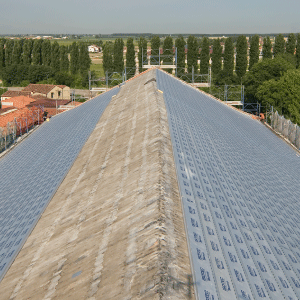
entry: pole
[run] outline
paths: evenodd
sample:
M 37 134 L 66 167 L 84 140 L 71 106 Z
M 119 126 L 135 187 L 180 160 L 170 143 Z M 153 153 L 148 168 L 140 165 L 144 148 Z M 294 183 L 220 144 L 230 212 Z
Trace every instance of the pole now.
M 192 82 L 194 85 L 194 66 L 192 66 Z
M 177 73 L 178 75 L 177 68 L 177 46 L 175 49 L 175 67 L 176 65 L 175 72 L 175 76 L 177 77 L 178 76 Z
M 160 49 L 162 48 L 159 48 L 159 58 L 158 65 L 160 65 Z
M 91 71 L 88 72 L 89 76 L 89 91 L 91 91 Z

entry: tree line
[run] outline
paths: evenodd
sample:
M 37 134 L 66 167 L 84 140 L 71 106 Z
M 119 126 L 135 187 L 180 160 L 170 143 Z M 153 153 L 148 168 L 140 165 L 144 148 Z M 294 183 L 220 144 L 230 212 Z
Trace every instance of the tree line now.
M 170 49 L 177 48 L 177 75 L 180 76 L 185 73 L 191 73 L 193 69 L 196 74 L 207 74 L 210 67 L 211 67 L 213 85 L 243 84 L 245 88 L 245 102 L 252 103 L 259 102 L 266 110 L 271 106 L 280 113 L 289 118 L 295 123 L 300 123 L 300 34 L 295 35 L 291 32 L 286 41 L 282 34 L 277 35 L 273 45 L 269 36 L 264 37 L 261 52 L 258 34 L 253 36 L 249 40 L 243 35 L 238 36 L 234 44 L 231 37 L 226 38 L 224 44 L 218 38 L 210 41 L 206 36 L 199 40 L 191 34 L 186 40 L 180 35 L 175 41 L 169 36 L 162 41 L 158 36 L 154 36 L 150 39 L 151 51 L 151 59 L 154 59 L 159 48 L 163 48 L 163 54 L 171 54 Z M 123 58 L 123 48 L 124 44 L 121 38 L 117 38 L 114 44 L 111 42 L 104 44 L 103 65 L 105 71 L 123 72 L 125 67 L 134 70 L 135 66 L 135 54 L 132 37 L 127 40 L 126 65 Z M 139 72 L 143 71 L 143 63 L 146 59 L 148 40 L 143 37 L 139 37 L 138 44 L 138 54 Z M 166 64 L 171 62 L 166 60 Z M 133 71 L 130 76 L 134 75 Z
M 35 40 L 30 39 L 22 40 L 0 39 L 0 75 L 5 85 L 26 85 L 29 83 L 45 83 L 64 84 L 70 86 L 82 86 L 84 87 L 88 85 L 88 73 L 91 63 L 86 43 L 79 43 L 75 42 L 68 47 L 63 45 L 59 45 L 56 40 L 52 43 L 48 40 L 37 39 Z

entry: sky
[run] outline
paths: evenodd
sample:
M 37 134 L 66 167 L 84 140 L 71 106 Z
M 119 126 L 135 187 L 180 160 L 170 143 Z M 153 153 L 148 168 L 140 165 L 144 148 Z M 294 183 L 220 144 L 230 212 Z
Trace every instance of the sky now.
M 159 0 L 135 0 L 100 0 L 96 1 L 88 0 L 12 0 L 8 1 L 0 0 L 0 34 L 100 34 L 123 33 L 158 33 L 172 34 L 176 33 L 189 34 L 219 34 L 280 33 L 295 33 L 300 32 L 300 20 L 299 16 L 300 6 L 300 0 L 273 1 L 269 0 L 222 0 Z

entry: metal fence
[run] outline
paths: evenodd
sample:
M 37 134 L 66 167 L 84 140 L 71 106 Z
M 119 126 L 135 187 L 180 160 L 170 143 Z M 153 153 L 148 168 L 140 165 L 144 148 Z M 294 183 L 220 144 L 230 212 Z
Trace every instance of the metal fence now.
M 276 112 L 272 112 L 270 117 L 271 119 L 271 127 L 276 131 L 280 133 L 299 149 L 300 149 L 300 128 L 297 124 L 293 124 L 290 120 L 286 119 L 285 118 L 284 116 L 280 116 L 277 111 Z
M 12 144 L 15 142 L 17 135 L 17 124 L 13 122 L 9 123 L 8 123 L 6 127 L 0 127 L 0 153 L 5 150 Z
M 11 145 L 16 142 L 17 138 L 23 134 L 29 132 L 36 125 L 38 125 L 43 122 L 44 111 L 44 107 L 40 106 L 36 107 L 33 107 L 25 112 L 21 113 L 12 122 L 8 122 L 5 127 L 0 127 L 0 153 L 4 151 Z

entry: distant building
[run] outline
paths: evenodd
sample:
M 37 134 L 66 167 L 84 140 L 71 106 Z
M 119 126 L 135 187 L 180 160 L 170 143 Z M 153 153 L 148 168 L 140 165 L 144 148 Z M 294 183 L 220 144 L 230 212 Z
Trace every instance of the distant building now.
M 40 95 L 45 97 L 49 99 L 57 99 L 70 100 L 70 88 L 64 85 L 60 85 L 42 84 L 30 84 L 21 91 L 26 92 L 30 92 L 31 97 Z
M 92 45 L 88 46 L 88 52 L 94 53 L 98 53 L 103 51 L 102 50 L 101 47 L 99 47 L 96 45 Z
M 17 109 L 23 108 L 30 103 L 35 101 L 36 100 L 32 98 L 27 96 L 18 96 L 16 97 L 12 97 L 7 100 L 1 100 L 1 105 L 2 109 L 12 107 L 19 108 Z

